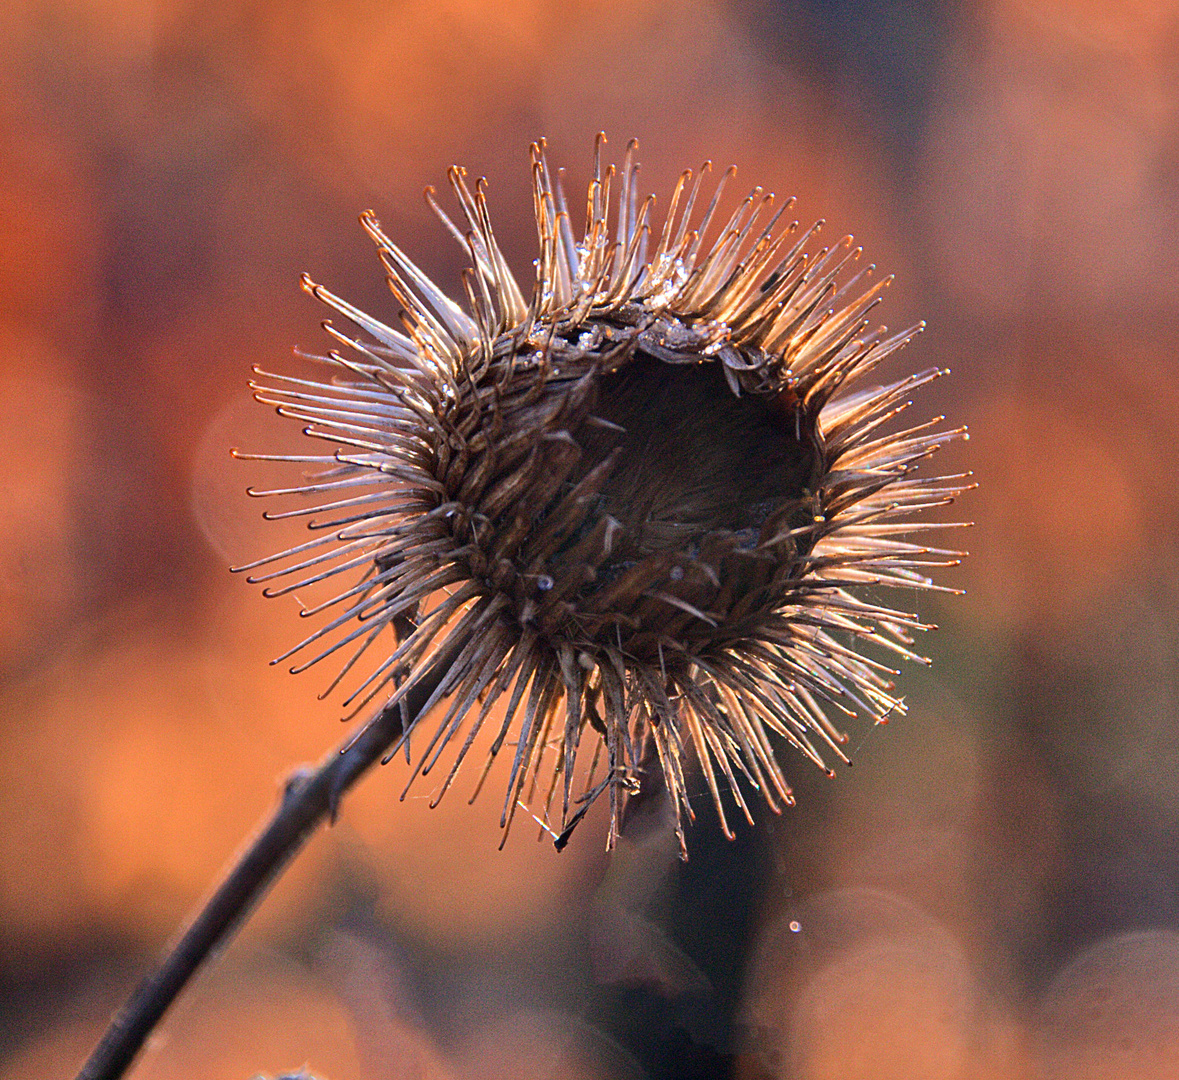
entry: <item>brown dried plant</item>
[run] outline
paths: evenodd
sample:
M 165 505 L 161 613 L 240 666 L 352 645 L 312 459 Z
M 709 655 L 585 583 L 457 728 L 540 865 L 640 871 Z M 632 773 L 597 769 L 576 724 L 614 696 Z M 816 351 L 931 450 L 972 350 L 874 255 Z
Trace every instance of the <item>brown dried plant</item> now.
M 400 738 L 418 777 L 448 763 L 433 799 L 446 792 L 499 702 L 476 793 L 498 753 L 511 753 L 501 825 L 507 830 L 521 805 L 541 814 L 561 844 L 597 794 L 610 792 L 609 845 L 617 838 L 621 809 L 657 767 L 670 794 L 682 847 L 689 757 L 699 764 L 726 833 L 725 791 L 752 821 L 740 778 L 776 811 L 793 800 L 773 744 L 791 745 L 830 773 L 825 755 L 847 762 L 833 714 L 881 721 L 904 710 L 887 657 L 917 660 L 912 632 L 928 628 L 912 613 L 882 603 L 878 586 L 933 589 L 927 569 L 955 564 L 961 553 L 925 545 L 921 537 L 944 523 L 913 520 L 918 511 L 948 503 L 967 486 L 963 476 L 917 476 L 917 465 L 965 430 L 944 430 L 941 417 L 902 429 L 892 423 L 916 389 L 945 373 L 935 368 L 877 385 L 867 377 L 922 326 L 890 335 L 871 321 L 889 277 L 870 284 L 873 266 L 850 272 L 862 252 L 850 238 L 808 254 L 821 222 L 802 231 L 761 187 L 753 190 L 720 228 L 712 228 L 727 172 L 697 217 L 707 166 L 680 176 L 656 237 L 652 196 L 640 202 L 633 142 L 620 170 L 604 166 L 598 137 L 582 235 L 540 144 L 532 146 L 532 177 L 539 255 L 529 295 L 510 272 L 492 231 L 482 180 L 471 188 L 459 167 L 448 175 L 463 215 L 458 226 L 426 195 L 468 257 L 464 306 L 447 297 L 365 213 L 361 223 L 376 244 L 401 316 L 398 330 L 305 278 L 305 288 L 363 332 L 357 338 L 323 324 L 342 349 L 318 358 L 334 370 L 321 380 L 263 373 L 255 394 L 326 446 L 320 454 L 257 456 L 317 466 L 294 487 L 254 494 L 306 497 L 296 508 L 271 517 L 309 515 L 314 538 L 246 567 L 271 597 L 332 584 L 326 598 L 302 610 L 326 621 L 286 654 L 298 672 L 337 654 L 346 658 L 328 690 L 353 677 L 347 707 L 402 701 L 445 645 L 454 662 Z
M 229 936 L 346 790 L 392 746 L 416 757 L 411 782 L 453 751 L 434 800 L 445 794 L 485 725 L 492 734 L 476 792 L 498 754 L 511 753 L 502 824 L 506 833 L 519 806 L 534 808 L 561 847 L 597 795 L 610 792 L 609 846 L 616 842 L 625 805 L 642 791 L 667 791 L 684 854 L 690 768 L 700 768 L 727 834 L 723 789 L 751 821 L 745 790 L 757 790 L 774 811 L 793 801 L 774 744 L 792 745 L 830 773 L 822 753 L 847 761 L 832 713 L 880 722 L 906 708 L 894 691 L 892 658 L 922 660 L 912 647 L 920 618 L 882 602 L 880 588 L 936 589 L 926 570 L 955 563 L 961 553 L 925 545 L 920 537 L 946 524 L 913 518 L 969 487 L 966 476 L 917 476 L 919 464 L 965 430 L 943 430 L 941 417 L 908 428 L 894 423 L 914 390 L 945 373 L 935 368 L 878 385 L 866 378 L 921 327 L 890 336 L 870 320 L 889 278 L 869 286 L 850 237 L 810 255 L 806 250 L 820 225 L 800 232 L 758 187 L 719 229 L 711 227 L 729 170 L 696 217 L 707 168 L 680 176 L 657 239 L 651 227 L 653 197 L 639 203 L 633 142 L 620 171 L 602 166 L 599 136 L 581 239 L 540 143 L 531 152 L 539 256 L 528 300 L 511 273 L 492 233 L 482 182 L 471 191 L 460 168 L 450 172 L 465 228 L 432 206 L 469 255 L 465 307 L 452 301 L 384 234 L 371 212 L 361 222 L 377 244 L 403 324 L 396 330 L 305 278 L 305 288 L 364 332 L 355 339 L 324 323 L 343 350 L 319 358 L 332 372 L 322 380 L 264 373 L 255 393 L 326 447 L 319 455 L 242 455 L 315 466 L 296 486 L 256 494 L 294 497 L 299 504 L 269 517 L 310 516 L 311 540 L 247 566 L 271 596 L 327 588 L 303 613 L 326 621 L 279 660 L 299 655 L 296 672 L 340 653 L 345 659 L 329 690 L 351 676 L 350 709 L 382 704 L 346 745 L 288 779 L 281 802 L 156 970 L 138 986 L 81 1069 L 78 1080 L 119 1080 L 191 975 Z M 559 819 L 547 821 L 559 790 Z

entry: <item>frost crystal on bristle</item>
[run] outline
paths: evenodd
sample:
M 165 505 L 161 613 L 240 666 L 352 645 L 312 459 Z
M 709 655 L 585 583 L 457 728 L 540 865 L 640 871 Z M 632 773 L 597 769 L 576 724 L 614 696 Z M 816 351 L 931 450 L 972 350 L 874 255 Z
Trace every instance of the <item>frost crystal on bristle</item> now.
M 813 254 L 806 250 L 822 223 L 803 232 L 757 187 L 714 232 L 726 172 L 697 218 L 708 166 L 680 176 L 656 239 L 651 224 L 654 196 L 639 202 L 633 141 L 620 170 L 603 166 L 599 136 L 581 238 L 540 143 L 532 147 L 533 194 L 539 253 L 528 300 L 495 243 L 482 180 L 470 187 L 461 168 L 448 174 L 461 211 L 460 226 L 426 198 L 470 258 L 461 306 L 447 296 L 364 214 L 402 318 L 396 330 L 304 277 L 304 287 L 363 333 L 356 338 L 324 323 L 340 350 L 318 358 L 335 370 L 323 381 L 262 373 L 253 390 L 325 446 L 322 455 L 269 458 L 321 466 L 299 486 L 253 494 L 306 496 L 311 504 L 270 517 L 308 516 L 313 539 L 245 567 L 272 597 L 337 582 L 338 592 L 302 611 L 323 621 L 284 657 L 299 672 L 333 655 L 341 661 L 328 693 L 348 679 L 347 708 L 400 702 L 445 642 L 458 656 L 403 740 L 413 745 L 416 778 L 452 755 L 434 800 L 447 791 L 485 724 L 495 730 L 476 790 L 501 751 L 512 760 L 502 819 L 505 835 L 519 805 L 531 804 L 563 841 L 598 793 L 609 792 L 613 845 L 622 809 L 651 769 L 662 769 L 683 846 L 683 814 L 691 818 L 685 758 L 695 757 L 728 835 L 722 788 L 752 822 L 737 774 L 776 811 L 793 800 L 772 744 L 786 742 L 830 772 L 824 754 L 847 761 L 829 713 L 880 721 L 905 709 L 881 655 L 917 660 L 912 632 L 927 629 L 913 614 L 881 604 L 864 586 L 933 589 L 927 569 L 956 564 L 961 554 L 919 542 L 937 523 L 911 521 L 914 512 L 948 503 L 969 485 L 965 476 L 916 476 L 917 465 L 964 431 L 940 429 L 942 418 L 894 431 L 913 391 L 945 372 L 930 370 L 879 386 L 863 379 L 922 327 L 890 335 L 869 318 L 890 278 L 868 285 L 873 266 L 849 273 L 861 253 L 848 237 Z

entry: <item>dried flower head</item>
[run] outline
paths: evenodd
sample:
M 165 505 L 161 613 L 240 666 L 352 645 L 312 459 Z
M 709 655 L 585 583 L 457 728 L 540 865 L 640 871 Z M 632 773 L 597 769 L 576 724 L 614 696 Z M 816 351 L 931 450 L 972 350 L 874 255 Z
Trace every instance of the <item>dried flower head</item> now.
M 812 255 L 804 250 L 822 223 L 802 231 L 757 187 L 715 234 L 709 232 L 728 171 L 698 216 L 704 169 L 681 175 L 657 238 L 650 225 L 654 196 L 639 202 L 633 141 L 620 171 L 603 167 L 598 137 L 583 236 L 576 238 L 560 179 L 553 182 L 542 143 L 532 146 L 533 195 L 539 244 L 535 284 L 526 298 L 495 241 L 481 180 L 472 190 L 458 167 L 448 174 L 463 215 L 461 228 L 426 197 L 470 258 L 464 307 L 446 296 L 365 213 L 360 220 L 378 248 L 404 329 L 394 329 L 305 278 L 305 288 L 364 332 L 358 339 L 323 324 L 343 350 L 320 358 L 336 370 L 322 382 L 266 373 L 255 394 L 328 446 L 322 455 L 260 457 L 315 464 L 319 469 L 295 488 L 255 493 L 309 496 L 315 504 L 272 516 L 313 515 L 314 539 L 249 566 L 273 597 L 326 581 L 344 583 L 302 614 L 327 616 L 325 623 L 279 660 L 299 654 L 298 672 L 340 652 L 346 659 L 328 690 L 356 672 L 347 705 L 401 700 L 445 643 L 458 654 L 430 702 L 447 704 L 427 726 L 424 710 L 404 733 L 423 776 L 453 747 L 439 799 L 498 705 L 480 784 L 505 746 L 512 760 L 501 825 L 538 796 L 546 821 L 558 789 L 562 840 L 598 793 L 609 791 L 613 844 L 622 806 L 650 769 L 662 769 L 683 846 L 682 814 L 690 816 L 686 760 L 695 757 L 727 834 L 722 787 L 752 821 L 738 775 L 775 810 L 793 801 L 773 746 L 788 743 L 830 773 L 822 753 L 847 761 L 828 711 L 879 721 L 905 710 L 881 655 L 921 660 L 911 649 L 916 616 L 879 603 L 877 586 L 933 589 L 925 568 L 953 564 L 960 553 L 927 547 L 914 536 L 942 525 L 910 521 L 913 512 L 950 502 L 965 486 L 963 476 L 916 477 L 917 464 L 963 431 L 938 430 L 941 419 L 882 434 L 913 391 L 944 372 L 932 369 L 882 385 L 864 385 L 864 378 L 922 327 L 890 336 L 869 319 L 889 279 L 865 287 L 873 266 L 842 280 L 860 253 L 849 237 Z

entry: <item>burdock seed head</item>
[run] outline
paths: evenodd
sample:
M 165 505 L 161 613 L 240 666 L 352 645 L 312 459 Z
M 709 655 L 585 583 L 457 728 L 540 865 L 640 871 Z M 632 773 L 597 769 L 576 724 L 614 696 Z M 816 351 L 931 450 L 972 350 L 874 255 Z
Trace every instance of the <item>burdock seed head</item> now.
M 529 296 L 519 286 L 494 239 L 481 180 L 471 188 L 458 167 L 448 175 L 462 212 L 460 227 L 426 197 L 470 258 L 463 305 L 446 297 L 365 212 L 360 221 L 376 244 L 401 316 L 399 331 L 304 278 L 304 287 L 363 332 L 356 339 L 324 323 L 342 350 L 321 358 L 334 372 L 321 381 L 266 374 L 255 394 L 326 446 L 322 455 L 266 457 L 318 466 L 298 487 L 257 493 L 306 496 L 315 504 L 274 516 L 313 515 L 314 539 L 251 565 L 272 597 L 333 581 L 331 596 L 303 610 L 326 621 L 280 660 L 299 654 L 298 672 L 336 654 L 345 660 L 329 689 L 352 676 L 348 707 L 400 701 L 444 647 L 454 660 L 430 703 L 445 702 L 435 720 L 420 711 L 403 736 L 424 776 L 445 760 L 444 794 L 485 724 L 494 729 L 479 786 L 501 750 L 512 760 L 501 825 L 524 804 L 548 818 L 558 789 L 562 840 L 598 792 L 609 790 L 612 845 L 624 803 L 659 769 L 674 806 L 681 845 L 691 769 L 699 767 L 727 834 L 722 787 L 750 819 L 738 773 L 775 810 L 793 801 L 774 749 L 788 743 L 828 772 L 824 752 L 847 762 L 831 712 L 879 721 L 906 709 L 894 692 L 888 654 L 914 660 L 911 631 L 926 629 L 914 615 L 881 604 L 879 586 L 933 589 L 925 569 L 955 563 L 960 553 L 927 547 L 916 538 L 941 524 L 910 520 L 916 511 L 947 503 L 966 486 L 962 476 L 917 476 L 917 465 L 963 430 L 938 430 L 943 417 L 901 431 L 890 422 L 940 369 L 867 386 L 866 377 L 921 326 L 890 336 L 870 319 L 889 278 L 868 284 L 873 267 L 849 272 L 860 254 L 850 237 L 812 254 L 805 250 L 820 226 L 801 231 L 756 187 L 720 229 L 710 230 L 727 173 L 707 199 L 700 190 L 709 166 L 681 175 L 658 233 L 650 225 L 654 196 L 639 201 L 632 141 L 620 171 L 602 166 L 599 136 L 581 237 L 540 142 L 530 151 L 539 254 Z

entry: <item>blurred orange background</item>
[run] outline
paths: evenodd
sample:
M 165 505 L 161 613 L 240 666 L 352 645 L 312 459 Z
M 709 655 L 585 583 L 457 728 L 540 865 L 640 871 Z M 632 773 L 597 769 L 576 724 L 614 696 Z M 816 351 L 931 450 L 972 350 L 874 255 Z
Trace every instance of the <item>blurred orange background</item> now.
M 935 665 L 903 674 L 910 716 L 883 729 L 851 729 L 856 768 L 830 785 L 801 759 L 786 762 L 801 805 L 763 828 L 769 869 L 751 904 L 754 945 L 739 988 L 740 1074 L 752 1078 L 1150 1078 L 1179 1075 L 1179 399 L 1179 7 L 1175 2 L 751 0 L 633 0 L 629 3 L 322 0 L 13 0 L 0 11 L 0 994 L 0 1079 L 71 1077 L 107 1019 L 272 803 L 284 775 L 340 739 L 339 708 L 315 698 L 325 679 L 266 665 L 300 635 L 294 607 L 265 600 L 225 568 L 295 541 L 243 494 L 278 475 L 229 459 L 228 448 L 297 448 L 298 430 L 248 399 L 250 365 L 290 367 L 290 346 L 319 347 L 321 311 L 297 287 L 302 270 L 385 319 L 396 315 L 355 215 L 368 206 L 425 270 L 453 291 L 463 261 L 420 197 L 456 161 L 489 178 L 494 222 L 511 263 L 526 281 L 534 244 L 526 147 L 541 134 L 579 187 L 599 128 L 616 156 L 638 135 L 645 186 L 663 198 L 683 166 L 737 163 L 740 182 L 800 196 L 800 214 L 856 234 L 875 263 L 898 276 L 885 308 L 890 326 L 930 320 L 898 366 L 954 368 L 916 406 L 973 430 L 937 464 L 975 470 L 980 489 L 962 502 L 972 557 L 941 580 L 967 589 L 966 598 L 911 598 L 940 630 L 923 643 Z M 229 949 L 184 998 L 131 1074 L 139 1080 L 239 1080 L 306 1066 L 327 1079 L 640 1076 L 636 1062 L 578 1003 L 619 964 L 639 963 L 673 1004 L 698 990 L 697 958 L 666 935 L 667 853 L 604 858 L 600 824 L 587 823 L 561 855 L 522 829 L 498 852 L 498 800 L 399 798 L 406 771 L 395 763 L 360 783 L 332 831 L 316 837 Z M 586 967 L 585 939 L 604 947 L 609 963 Z

